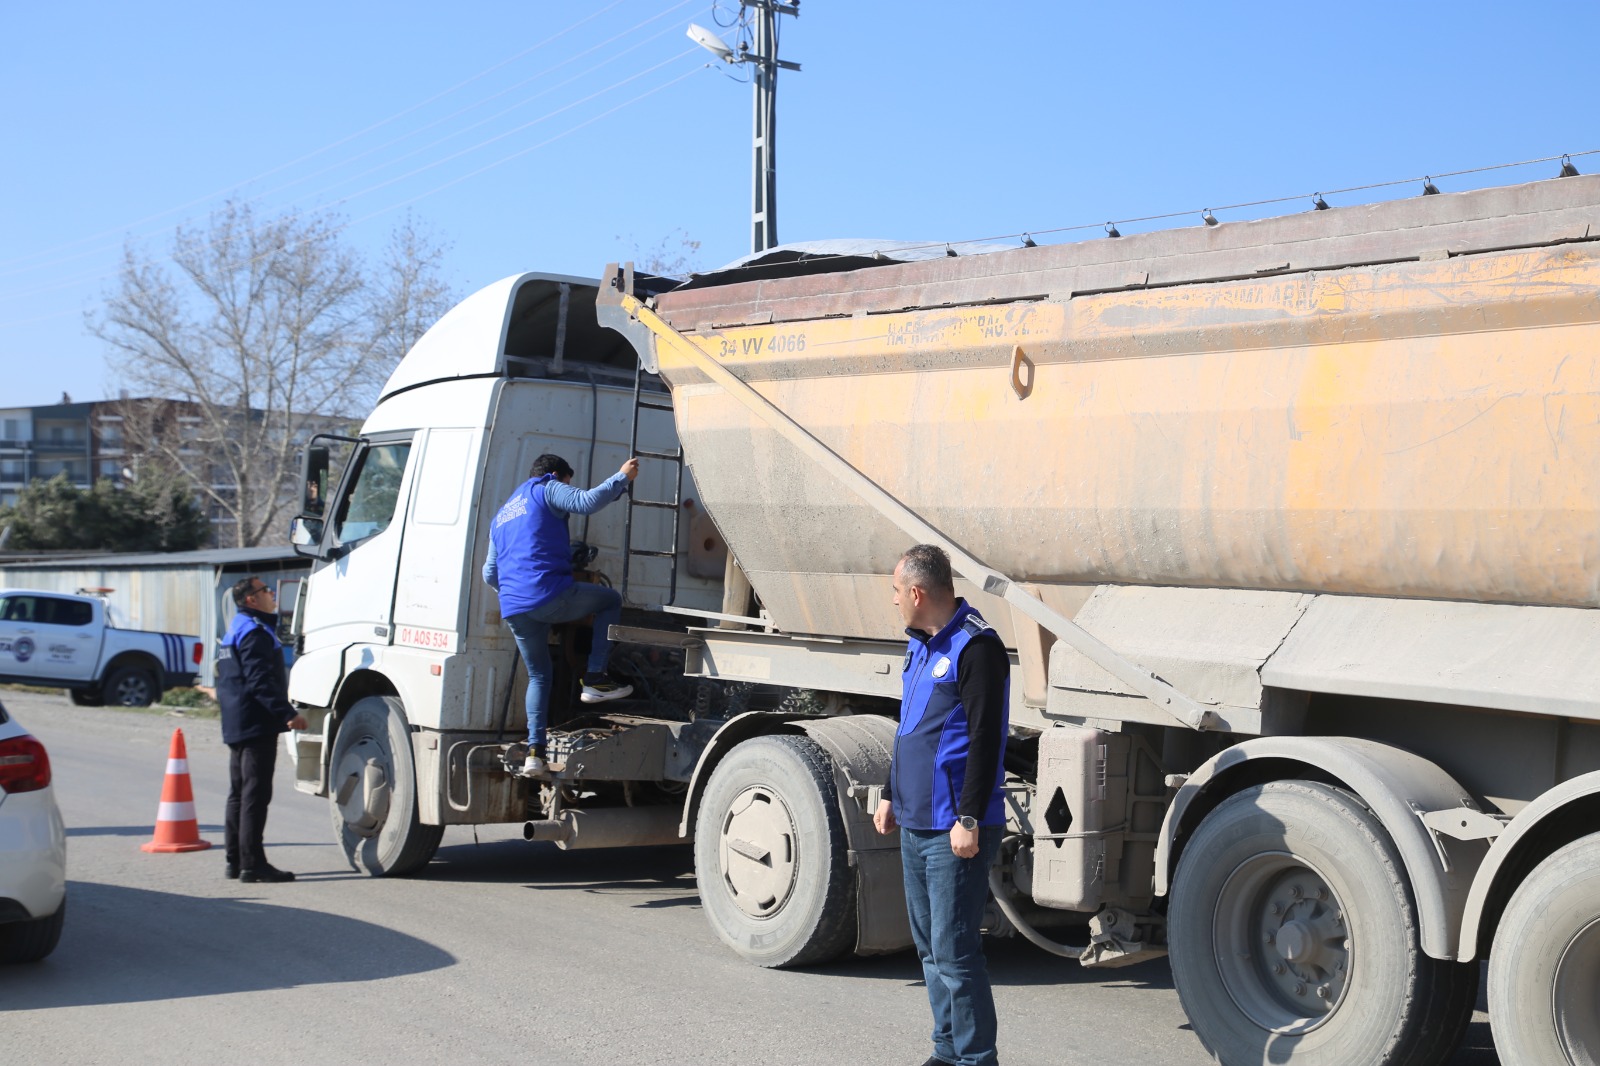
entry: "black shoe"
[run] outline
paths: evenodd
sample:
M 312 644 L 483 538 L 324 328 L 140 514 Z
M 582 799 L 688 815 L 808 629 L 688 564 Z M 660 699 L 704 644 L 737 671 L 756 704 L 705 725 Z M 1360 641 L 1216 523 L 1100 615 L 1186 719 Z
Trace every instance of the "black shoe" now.
M 928 1058 L 922 1066 L 956 1066 L 947 1060 L 944 1060 L 935 1055 Z
M 226 863 L 224 875 L 226 879 L 232 880 L 240 878 L 240 868 L 238 863 Z
M 291 872 L 281 870 L 268 864 L 260 868 L 242 870 L 239 875 L 240 883 L 278 883 L 291 882 L 295 880 L 295 875 Z

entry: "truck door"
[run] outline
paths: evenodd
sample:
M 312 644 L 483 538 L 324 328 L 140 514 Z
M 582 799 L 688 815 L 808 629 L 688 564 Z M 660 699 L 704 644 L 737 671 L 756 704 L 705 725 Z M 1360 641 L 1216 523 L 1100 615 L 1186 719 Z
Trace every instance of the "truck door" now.
M 390 643 L 392 638 L 392 612 L 404 523 L 395 520 L 409 494 L 412 442 L 409 435 L 404 439 L 382 439 L 366 442 L 351 459 L 351 469 L 332 508 L 324 543 L 330 553 L 328 562 L 309 578 L 300 603 L 306 653 L 360 643 Z
M 94 675 L 102 627 L 95 626 L 93 605 L 85 601 L 33 594 L 13 594 L 0 599 L 0 673 L 57 680 L 88 680 Z

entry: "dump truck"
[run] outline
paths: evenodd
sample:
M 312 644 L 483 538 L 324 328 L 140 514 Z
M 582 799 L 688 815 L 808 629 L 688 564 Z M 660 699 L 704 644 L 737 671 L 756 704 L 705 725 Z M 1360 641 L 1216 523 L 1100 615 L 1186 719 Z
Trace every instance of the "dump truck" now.
M 401 365 L 359 441 L 331 506 L 354 509 L 364 455 L 394 439 L 458 433 L 458 448 L 430 481 L 431 444 L 397 458 L 379 508 L 399 542 L 357 587 L 344 581 L 366 547 L 307 522 L 301 538 L 315 554 L 291 692 L 313 723 L 295 759 L 303 787 L 329 795 L 345 852 L 372 872 L 407 872 L 426 862 L 444 824 L 527 819 L 524 835 L 572 847 L 691 840 L 702 907 L 715 934 L 754 964 L 787 967 L 907 945 L 897 842 L 870 827 L 887 775 L 905 645 L 889 581 L 910 543 L 942 545 L 964 595 L 1000 633 L 1013 658 L 1005 845 L 993 870 L 987 927 L 1087 965 L 1118 966 L 1169 954 L 1176 991 L 1200 1041 L 1222 1062 L 1431 1063 L 1449 1056 L 1470 1018 L 1486 958 L 1490 1015 L 1503 1062 L 1600 1061 L 1600 670 L 1591 654 L 1600 624 L 1600 177 L 1577 178 L 971 256 L 790 249 L 668 289 L 619 265 L 599 278 L 595 322 L 628 342 L 603 360 L 616 371 L 636 353 L 635 412 L 672 417 L 656 449 L 655 530 L 624 529 L 609 555 L 654 564 L 617 631 L 662 698 L 596 715 L 553 711 L 558 770 L 539 780 L 510 773 L 504 709 L 520 692 L 513 645 L 476 573 L 489 519 L 560 404 L 529 397 L 576 394 L 522 329 L 533 304 L 513 278 L 450 313 Z M 406 564 L 432 486 L 449 484 L 454 532 Z M 699 561 L 703 584 L 677 587 L 688 551 L 727 551 Z M 318 621 L 318 599 L 347 618 L 338 634 Z

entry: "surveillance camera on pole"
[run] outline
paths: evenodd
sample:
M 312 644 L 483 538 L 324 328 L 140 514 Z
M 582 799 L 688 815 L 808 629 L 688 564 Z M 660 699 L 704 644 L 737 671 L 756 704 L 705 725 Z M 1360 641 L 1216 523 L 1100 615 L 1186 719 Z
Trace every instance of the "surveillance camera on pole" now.
M 776 223 L 775 104 L 776 77 L 779 69 L 800 71 L 799 64 L 778 59 L 776 21 L 778 15 L 798 16 L 799 2 L 784 3 L 779 0 L 740 0 L 741 9 L 754 9 L 754 48 L 741 41 L 737 52 L 713 32 L 697 24 L 688 26 L 687 37 L 728 64 L 754 63 L 754 139 L 752 252 L 764 251 L 778 244 Z

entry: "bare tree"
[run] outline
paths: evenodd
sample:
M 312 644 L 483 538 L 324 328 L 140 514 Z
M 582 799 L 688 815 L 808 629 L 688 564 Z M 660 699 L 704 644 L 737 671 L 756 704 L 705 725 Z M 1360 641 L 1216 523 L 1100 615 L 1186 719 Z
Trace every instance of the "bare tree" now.
M 632 245 L 635 268 L 639 271 L 664 277 L 683 276 L 697 270 L 697 256 L 702 242 L 691 238 L 686 231 L 679 228 L 668 232 L 653 248 L 642 248 L 631 235 L 625 239 L 619 235 L 615 238 L 620 242 L 625 240 Z
M 408 219 L 395 233 L 384 261 L 369 276 L 359 256 L 342 242 L 337 221 L 328 216 L 257 219 L 247 204 L 230 203 L 213 215 L 206 230 L 178 229 L 171 253 L 171 269 L 128 247 L 117 288 L 88 320 L 90 331 L 113 347 L 112 366 L 127 387 L 156 401 L 124 405 L 129 452 L 144 452 L 184 475 L 233 529 L 233 544 L 250 547 L 284 530 L 287 506 L 295 493 L 300 451 L 314 433 L 361 417 L 406 349 L 452 302 L 439 270 L 443 252 Z

